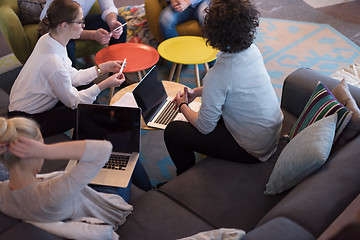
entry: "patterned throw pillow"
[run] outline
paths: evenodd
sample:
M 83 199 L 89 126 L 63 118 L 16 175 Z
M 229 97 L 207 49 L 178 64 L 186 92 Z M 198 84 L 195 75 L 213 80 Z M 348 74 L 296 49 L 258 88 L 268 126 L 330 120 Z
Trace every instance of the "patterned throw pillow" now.
M 147 24 L 147 20 L 145 17 L 145 10 L 144 4 L 139 5 L 120 7 L 117 12 L 126 19 L 127 23 L 127 42 L 142 43 L 153 47 L 156 49 L 158 44 L 154 37 L 153 37 Z
M 46 0 L 18 0 L 19 16 L 20 20 L 23 25 L 37 23 L 41 22 L 40 21 L 40 15 L 45 4 L 46 4 Z
M 340 103 L 337 100 L 326 86 L 320 82 L 319 82 L 309 100 L 300 116 L 294 125 L 288 137 L 288 141 L 294 138 L 294 137 L 308 126 L 321 119 L 332 114 L 337 113 L 338 117 L 336 128 L 335 140 L 336 140 L 347 124 L 352 116 L 352 112 L 346 108 Z

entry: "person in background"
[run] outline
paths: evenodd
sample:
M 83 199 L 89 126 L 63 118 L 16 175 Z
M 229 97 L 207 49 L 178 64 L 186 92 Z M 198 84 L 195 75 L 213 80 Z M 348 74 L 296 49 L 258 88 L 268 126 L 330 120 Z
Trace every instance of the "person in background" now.
M 113 72 L 118 72 L 122 66 L 122 61 L 111 61 L 83 70 L 77 70 L 71 66 L 71 61 L 68 57 L 66 50 L 66 45 L 70 40 L 79 38 L 83 30 L 83 15 L 82 10 L 79 4 L 71 0 L 54 0 L 50 5 L 47 12 L 47 16 L 43 21 L 49 26 L 49 32 L 41 37 L 37 43 L 32 53 L 14 83 L 10 92 L 9 117 L 22 116 L 35 119 L 40 125 L 43 137 L 45 137 L 64 132 L 74 127 L 76 119 L 75 110 L 79 103 L 93 103 L 100 92 L 105 89 L 111 87 L 118 87 L 126 80 L 123 74 L 114 74 L 101 82 L 85 89 L 78 91 L 75 87 L 86 85 L 90 83 L 102 73 Z
M 110 225 L 115 229 L 124 222 L 133 209 L 124 199 L 128 201 L 130 193 L 130 185 L 126 188 L 113 187 L 113 191 L 109 191 L 102 193 L 96 191 L 87 185 L 93 179 L 108 160 L 112 150 L 112 143 L 102 140 L 93 140 L 73 141 L 51 144 L 44 144 L 42 136 L 37 123 L 30 119 L 19 117 L 8 119 L 0 117 L 0 160 L 9 171 L 9 180 L 0 181 L 0 211 L 14 218 L 29 221 L 50 223 L 59 221 L 72 220 L 84 217 L 94 217 Z M 75 167 L 69 172 L 56 172 L 47 178 L 39 179 L 36 175 L 42 167 L 45 158 L 49 161 L 60 159 L 72 159 L 79 160 Z M 143 177 L 146 181 L 147 174 Z
M 197 20 L 202 26 L 205 13 L 205 8 L 209 5 L 209 0 L 170 0 L 170 4 L 165 8 L 163 10 L 160 15 L 159 20 L 159 24 L 160 30 L 165 40 L 170 38 L 177 37 L 178 35 L 176 30 L 176 26 L 184 22 L 191 20 Z
M 172 160 L 176 166 L 178 175 L 184 172 L 195 164 L 195 158 L 194 151 L 213 157 L 232 161 L 254 163 L 265 161 L 276 151 L 282 124 L 283 117 L 278 100 L 271 83 L 260 52 L 253 42 L 259 21 L 259 13 L 250 0 L 213 0 L 206 11 L 203 28 L 203 36 L 209 45 L 220 50 L 216 64 L 208 71 L 203 80 L 203 87 L 192 89 L 184 88 L 184 92 L 179 92 L 173 101 L 189 122 L 175 121 L 169 124 L 165 130 L 164 135 L 166 146 Z M 202 103 L 199 112 L 195 112 L 187 106 L 196 98 L 202 96 Z
M 83 31 L 80 36 L 80 40 L 94 40 L 101 44 L 107 44 L 111 45 L 119 43 L 125 43 L 127 36 L 127 29 L 126 25 L 123 27 L 126 21 L 122 16 L 118 15 L 118 10 L 114 4 L 113 0 L 98 0 L 102 13 L 101 15 L 88 14 L 91 8 L 94 4 L 96 0 L 74 0 L 79 3 L 83 11 L 84 18 L 84 22 L 85 26 Z M 75 52 L 75 48 L 76 48 L 74 40 L 70 40 L 67 46 L 68 55 L 72 62 L 74 67 L 76 62 Z M 43 20 L 46 16 L 47 10 L 53 0 L 47 0 L 43 10 L 40 16 L 40 20 Z M 118 27 L 120 27 L 117 31 L 112 31 Z M 41 30 L 40 32 L 45 32 Z

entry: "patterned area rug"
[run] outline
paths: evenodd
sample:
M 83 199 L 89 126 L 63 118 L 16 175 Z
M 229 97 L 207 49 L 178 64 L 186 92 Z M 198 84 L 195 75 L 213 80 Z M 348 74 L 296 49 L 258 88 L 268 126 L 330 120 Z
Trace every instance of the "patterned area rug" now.
M 263 55 L 265 64 L 270 75 L 273 86 L 280 102 L 283 80 L 292 72 L 301 67 L 311 68 L 321 73 L 329 76 L 336 71 L 344 67 L 360 60 L 360 48 L 337 31 L 328 25 L 311 23 L 262 18 L 260 24 L 255 42 L 259 48 Z M 175 168 L 167 152 L 163 139 L 163 131 L 159 130 L 142 130 L 142 148 L 140 159 L 148 172 L 153 185 L 155 185 L 160 182 L 167 181 L 175 177 Z M 122 11 L 127 12 L 129 35 L 128 41 L 135 42 L 141 42 L 156 47 L 156 45 L 151 36 L 144 17 L 144 12 L 143 5 L 122 8 Z M 193 66 L 188 66 L 186 69 L 182 70 L 180 82 L 192 88 L 196 87 Z M 171 63 L 167 63 L 159 65 L 160 79 L 167 79 L 171 67 Z M 108 92 L 104 91 L 100 95 L 101 102 L 107 102 Z M 203 66 L 200 66 L 200 76 L 202 77 L 206 74 Z M 5 66 L 0 58 L 0 72 Z

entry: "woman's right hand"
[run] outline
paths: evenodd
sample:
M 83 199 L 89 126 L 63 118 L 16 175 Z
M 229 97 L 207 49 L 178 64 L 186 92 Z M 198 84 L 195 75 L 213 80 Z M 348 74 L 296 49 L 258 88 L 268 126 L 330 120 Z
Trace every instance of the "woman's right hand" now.
M 102 91 L 107 88 L 114 87 L 119 87 L 125 80 L 125 76 L 122 72 L 121 74 L 117 73 L 118 74 L 114 74 L 98 84 L 98 86 L 100 89 Z

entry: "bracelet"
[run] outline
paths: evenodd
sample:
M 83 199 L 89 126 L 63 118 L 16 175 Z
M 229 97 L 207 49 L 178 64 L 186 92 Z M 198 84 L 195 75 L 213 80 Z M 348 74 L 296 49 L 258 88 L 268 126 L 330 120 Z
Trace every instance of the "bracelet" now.
M 103 74 L 99 66 L 96 66 L 96 69 L 100 76 L 101 75 Z
M 178 108 L 180 113 L 181 113 L 181 107 L 184 103 L 187 107 L 188 105 L 188 103 L 184 102 L 182 102 L 179 106 Z

